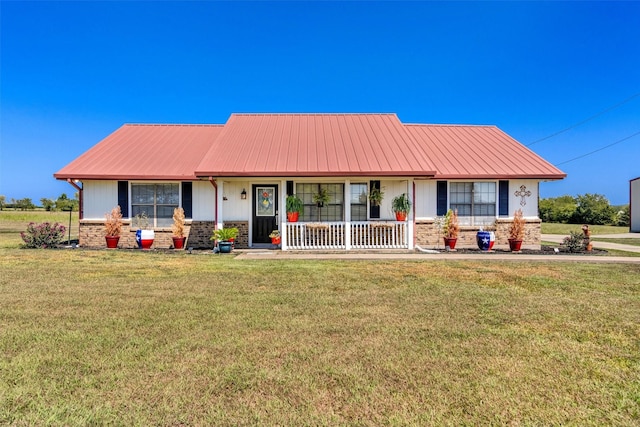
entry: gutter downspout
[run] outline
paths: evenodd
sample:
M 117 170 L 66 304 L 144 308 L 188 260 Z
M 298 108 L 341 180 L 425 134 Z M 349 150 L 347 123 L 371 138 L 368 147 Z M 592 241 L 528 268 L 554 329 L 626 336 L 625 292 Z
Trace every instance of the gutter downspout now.
M 212 178 L 214 177 L 209 176 L 208 179 L 210 183 L 211 183 L 215 190 L 215 204 L 214 230 L 217 229 L 218 219 L 218 189 L 217 182 Z
M 79 194 L 79 220 L 83 220 L 83 188 L 77 185 L 77 183 L 73 180 L 68 178 L 66 181 L 71 185 L 78 190 Z

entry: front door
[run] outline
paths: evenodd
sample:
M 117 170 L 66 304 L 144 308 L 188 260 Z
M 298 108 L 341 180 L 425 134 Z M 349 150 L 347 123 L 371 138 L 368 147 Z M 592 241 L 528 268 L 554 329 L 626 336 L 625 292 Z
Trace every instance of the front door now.
M 278 229 L 277 219 L 278 213 L 278 204 L 277 185 L 253 185 L 253 226 L 252 237 L 253 243 L 271 243 L 269 235 L 274 230 Z

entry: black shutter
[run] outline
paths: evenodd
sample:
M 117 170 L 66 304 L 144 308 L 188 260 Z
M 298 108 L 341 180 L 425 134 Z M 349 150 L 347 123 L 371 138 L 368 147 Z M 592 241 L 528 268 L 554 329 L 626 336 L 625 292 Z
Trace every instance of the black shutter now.
M 509 216 L 509 181 L 499 181 L 499 216 Z
M 128 181 L 118 181 L 118 204 L 120 207 L 123 218 L 129 218 L 128 207 Z
M 182 207 L 185 214 L 185 218 L 192 218 L 192 182 L 182 182 Z
M 446 215 L 447 211 L 447 181 L 437 181 L 437 215 L 440 216 Z
M 286 195 L 289 196 L 293 195 L 294 193 L 294 182 L 292 181 L 287 181 L 286 184 Z
M 380 206 L 374 206 L 372 202 L 370 202 L 370 218 L 374 219 L 375 218 L 380 218 Z M 374 187 L 378 189 L 379 190 L 381 190 L 381 184 L 379 180 L 371 180 L 370 183 L 370 190 L 374 188 Z

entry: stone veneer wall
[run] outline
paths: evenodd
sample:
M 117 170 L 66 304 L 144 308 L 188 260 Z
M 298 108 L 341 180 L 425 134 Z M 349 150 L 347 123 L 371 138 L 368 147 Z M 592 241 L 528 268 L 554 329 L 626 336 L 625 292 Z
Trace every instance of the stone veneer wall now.
M 416 242 L 417 245 L 425 248 L 443 247 L 444 243 L 442 239 L 442 235 L 438 232 L 433 220 L 417 220 L 415 224 Z M 541 245 L 541 220 L 537 219 L 527 219 L 525 226 L 525 237 L 523 241 L 523 248 L 534 249 L 540 249 Z M 512 220 L 506 219 L 498 219 L 493 227 L 483 227 L 487 231 L 494 231 L 496 235 L 495 247 L 499 247 L 508 248 L 508 230 Z M 460 226 L 460 231 L 456 245 L 456 248 L 472 247 L 477 249 L 476 234 L 480 228 L 479 226 Z
M 188 221 L 185 225 L 185 235 L 187 238 L 185 247 L 201 248 L 213 248 L 213 242 L 209 240 L 213 232 L 215 225 L 214 221 Z M 100 248 L 106 248 L 104 229 L 104 222 L 93 220 L 81 220 L 79 230 L 79 244 L 81 247 Z M 163 249 L 173 248 L 172 232 L 171 228 L 156 228 L 154 235 L 154 240 L 152 248 Z M 135 233 L 138 229 L 131 226 L 128 221 L 124 221 L 120 238 L 118 245 L 119 248 L 138 248 L 135 238 Z
M 234 227 L 238 228 L 239 232 L 238 236 L 234 242 L 234 248 L 244 249 L 249 248 L 249 225 L 248 221 L 224 221 L 223 226 L 225 228 L 230 228 Z

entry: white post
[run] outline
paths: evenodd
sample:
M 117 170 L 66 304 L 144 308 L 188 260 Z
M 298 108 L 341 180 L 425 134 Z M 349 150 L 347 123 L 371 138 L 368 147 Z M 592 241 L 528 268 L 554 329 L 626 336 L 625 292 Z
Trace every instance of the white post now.
M 350 205 L 351 197 L 350 180 L 345 180 L 344 189 L 345 187 L 343 198 L 345 213 L 344 241 L 345 245 L 345 250 L 351 250 L 351 224 Z
M 408 249 L 413 250 L 414 248 L 414 229 L 415 209 L 416 209 L 414 197 L 415 191 L 415 183 L 413 179 L 409 179 L 407 182 L 409 200 L 411 203 L 412 208 L 409 213 L 408 217 L 408 221 L 407 236 Z
M 286 200 L 287 196 L 286 191 L 287 185 L 286 180 L 282 180 L 280 187 L 281 200 L 280 205 L 278 223 L 281 236 L 281 250 L 286 251 L 288 246 L 287 235 L 287 225 L 286 204 Z

